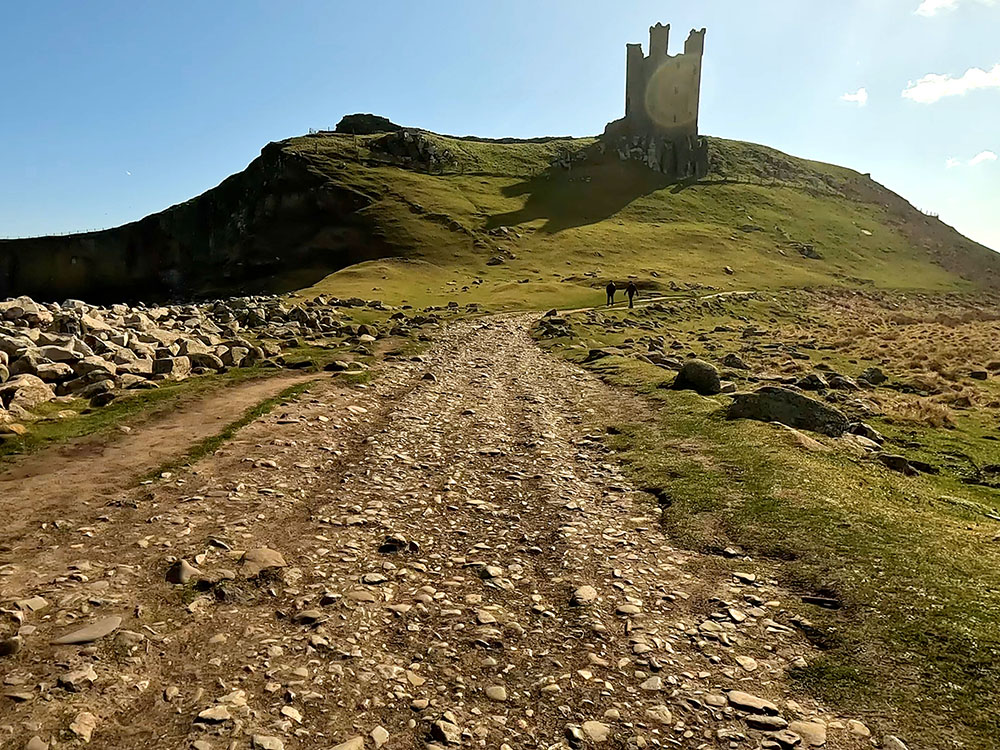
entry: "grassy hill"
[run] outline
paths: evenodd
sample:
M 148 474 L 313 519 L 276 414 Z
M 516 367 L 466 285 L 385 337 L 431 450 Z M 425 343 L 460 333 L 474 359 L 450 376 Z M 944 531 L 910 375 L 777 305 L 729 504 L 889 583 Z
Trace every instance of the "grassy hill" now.
M 389 302 L 427 303 L 445 298 L 465 302 L 487 302 L 493 307 L 538 307 L 592 303 L 607 279 L 634 276 L 645 290 L 668 290 L 671 283 L 729 289 L 836 286 L 937 291 L 996 287 L 1000 278 L 1000 256 L 923 213 L 867 176 L 839 167 L 796 158 L 763 146 L 711 137 L 711 173 L 698 184 L 674 184 L 639 164 L 600 154 L 597 139 L 540 139 L 533 141 L 492 141 L 409 131 L 406 138 L 399 133 L 354 135 L 326 132 L 285 140 L 279 147 L 332 184 L 361 192 L 369 203 L 364 209 L 379 241 L 394 257 L 351 266 L 310 287 L 308 291 L 378 296 Z

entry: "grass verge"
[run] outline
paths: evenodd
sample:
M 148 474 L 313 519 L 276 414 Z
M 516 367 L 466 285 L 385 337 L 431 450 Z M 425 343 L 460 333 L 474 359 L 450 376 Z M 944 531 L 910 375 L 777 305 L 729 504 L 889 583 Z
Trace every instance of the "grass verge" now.
M 678 357 L 693 353 L 716 360 L 739 346 L 739 331 L 752 323 L 773 328 L 764 345 L 742 344 L 747 358 L 769 351 L 778 337 L 775 324 L 786 314 L 773 305 L 754 319 L 752 305 L 671 318 L 631 311 L 574 319 L 574 337 L 546 342 L 546 346 L 579 363 L 592 346 L 615 345 L 624 356 L 605 356 L 586 365 L 610 384 L 640 392 L 651 406 L 650 419 L 619 424 L 607 438 L 638 486 L 651 488 L 666 506 L 664 523 L 677 544 L 713 555 L 734 546 L 797 595 L 829 597 L 842 605 L 833 611 L 794 601 L 787 604 L 803 618 L 803 630 L 821 650 L 808 666 L 792 673 L 797 685 L 883 733 L 903 736 L 911 747 L 991 748 L 1000 731 L 1000 715 L 994 708 L 1000 696 L 1000 523 L 995 518 L 1000 499 L 995 488 L 969 482 L 955 456 L 972 455 L 976 464 L 997 460 L 997 449 L 981 425 L 993 419 L 986 408 L 960 414 L 953 429 L 911 424 L 904 432 L 875 420 L 889 434 L 888 450 L 934 461 L 941 474 L 906 477 L 841 447 L 825 452 L 808 450 L 778 425 L 725 419 L 726 395 L 708 398 L 661 388 L 673 374 L 632 356 L 651 335 L 679 341 Z M 868 364 L 851 356 L 855 342 L 836 352 L 823 340 L 836 332 L 814 327 L 815 347 L 781 350 L 777 362 L 802 352 L 859 369 Z
M 170 460 L 143 476 L 139 481 L 148 481 L 156 478 L 167 472 L 171 472 L 194 463 L 218 450 L 221 446 L 233 438 L 239 430 L 305 391 L 316 382 L 308 381 L 290 386 L 275 396 L 264 400 L 247 410 L 236 420 L 230 423 L 220 432 L 202 440 L 187 450 L 183 456 Z
M 202 398 L 220 389 L 279 374 L 280 370 L 254 368 L 234 369 L 220 375 L 209 375 L 174 383 L 166 382 L 156 389 L 130 392 L 105 407 L 91 409 L 83 399 L 64 405 L 44 405 L 39 412 L 40 420 L 31 424 L 27 434 L 7 436 L 0 444 L 0 466 L 21 456 L 29 455 L 52 445 L 82 438 L 99 438 L 122 426 L 132 426 L 175 409 L 182 403 Z M 73 412 L 60 417 L 55 416 L 60 412 Z

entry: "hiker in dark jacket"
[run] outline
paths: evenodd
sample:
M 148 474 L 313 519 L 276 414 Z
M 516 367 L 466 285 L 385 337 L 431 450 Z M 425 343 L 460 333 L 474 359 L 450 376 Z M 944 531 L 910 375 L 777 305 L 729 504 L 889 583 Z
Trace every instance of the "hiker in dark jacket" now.
M 613 280 L 608 283 L 606 287 L 607 297 L 607 306 L 614 306 L 614 298 L 617 288 Z
M 634 308 L 633 300 L 638 291 L 638 289 L 634 281 L 630 280 L 626 288 L 626 294 L 628 298 L 629 304 L 629 308 Z

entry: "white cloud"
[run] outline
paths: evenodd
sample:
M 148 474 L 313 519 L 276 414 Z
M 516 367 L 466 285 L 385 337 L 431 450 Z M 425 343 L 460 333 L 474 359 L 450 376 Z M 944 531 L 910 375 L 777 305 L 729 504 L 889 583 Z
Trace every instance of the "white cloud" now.
M 866 87 L 861 87 L 856 92 L 843 94 L 840 98 L 843 101 L 855 103 L 862 107 L 867 104 L 869 96 Z
M 997 161 L 999 156 L 994 152 L 986 150 L 978 154 L 969 161 L 969 166 L 975 166 L 984 162 Z
M 935 74 L 928 74 L 924 76 L 915 83 L 911 81 L 902 93 L 903 98 L 907 98 L 919 103 L 928 104 L 936 102 L 942 98 L 951 96 L 962 95 L 977 89 L 1000 88 L 1000 62 L 988 71 L 977 68 L 971 68 L 958 78 L 949 75 Z
M 946 166 L 949 169 L 965 165 L 972 167 L 988 162 L 996 161 L 1000 158 L 995 152 L 988 150 L 984 150 L 966 162 L 958 159 L 952 158 L 947 159 Z
M 923 0 L 915 12 L 919 15 L 926 17 L 932 17 L 943 11 L 954 11 L 963 0 Z M 977 0 L 980 4 L 989 5 L 994 5 L 996 0 Z

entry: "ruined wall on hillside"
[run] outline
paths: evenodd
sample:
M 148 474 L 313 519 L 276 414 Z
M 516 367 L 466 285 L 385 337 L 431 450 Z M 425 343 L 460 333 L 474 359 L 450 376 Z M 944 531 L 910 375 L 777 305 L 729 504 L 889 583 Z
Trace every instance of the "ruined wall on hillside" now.
M 197 198 L 118 228 L 76 235 L 0 241 L 0 298 L 25 294 L 42 301 L 82 298 L 92 302 L 155 299 L 249 290 L 280 291 L 280 276 L 293 270 L 312 269 L 317 277 L 360 260 L 379 256 L 382 247 L 362 209 L 371 203 L 367 196 L 333 183 L 278 144 L 269 144 L 247 169 Z

